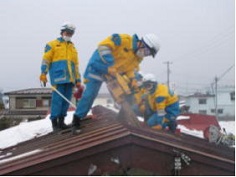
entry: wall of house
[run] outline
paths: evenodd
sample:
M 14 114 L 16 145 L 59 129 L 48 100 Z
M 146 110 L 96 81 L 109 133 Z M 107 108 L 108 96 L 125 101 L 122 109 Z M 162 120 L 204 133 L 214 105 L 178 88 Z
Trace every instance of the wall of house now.
M 186 105 L 189 106 L 190 106 L 189 112 L 194 113 L 203 113 L 205 111 L 206 113 L 204 114 L 213 115 L 215 114 L 211 112 L 212 111 L 210 110 L 215 108 L 214 102 L 214 98 L 212 97 L 189 97 L 187 98 L 186 99 Z M 206 99 L 206 104 L 199 104 L 199 99 Z
M 14 96 L 9 96 L 9 109 L 11 110 L 15 110 L 16 108 L 15 109 L 16 101 L 16 97 Z
M 10 95 L 9 98 L 9 110 L 13 111 L 20 110 L 24 111 L 29 110 L 48 110 L 50 106 L 51 100 L 50 102 L 51 96 L 52 95 L 36 95 L 32 97 L 33 96 L 22 96 Z M 19 101 L 20 99 L 29 100 L 33 99 L 32 100 L 34 106 L 30 108 L 30 107 L 25 106 L 23 102 Z
M 189 112 L 196 113 L 204 113 L 208 115 L 216 115 L 215 110 L 215 97 L 211 96 L 204 96 L 206 97 L 200 96 L 190 96 L 185 98 L 185 102 L 187 106 L 190 106 Z M 217 93 L 217 102 L 218 118 L 223 119 L 234 119 L 235 115 L 235 102 L 232 98 L 230 94 L 230 91 L 220 91 L 218 92 Z M 199 104 L 199 99 L 206 99 L 206 104 Z
M 232 92 L 225 90 L 227 91 L 223 90 L 219 90 L 217 94 L 217 99 L 218 104 L 217 105 L 219 109 L 223 109 L 223 114 L 219 114 L 219 117 L 234 117 L 235 115 L 235 100 L 231 98 L 231 97 L 230 93 Z
M 106 106 L 109 104 L 113 104 L 114 103 L 112 99 L 113 98 L 107 97 L 97 97 L 94 102 L 93 106 L 97 105 L 101 105 Z

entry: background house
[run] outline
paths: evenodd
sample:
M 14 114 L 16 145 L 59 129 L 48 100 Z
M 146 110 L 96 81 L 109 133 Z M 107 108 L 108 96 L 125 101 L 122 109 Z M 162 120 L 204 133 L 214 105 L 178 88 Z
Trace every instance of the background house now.
M 4 117 L 9 118 L 30 119 L 28 120 L 34 119 L 38 119 L 43 118 L 49 113 L 51 104 L 51 95 L 52 91 L 51 88 L 29 88 L 31 89 L 26 89 L 13 91 L 4 93 L 5 97 L 8 101 L 8 109 L 4 111 Z M 113 104 L 113 101 L 109 93 L 100 93 L 96 99 L 94 103 L 96 105 L 101 104 L 99 105 L 104 105 Z M 75 99 L 72 95 L 72 99 L 71 101 L 74 105 L 75 103 Z
M 4 93 L 4 95 L 9 97 L 9 109 L 5 112 L 4 117 L 9 118 L 33 119 L 37 118 L 44 118 L 48 112 L 49 108 L 51 104 L 51 89 L 49 88 L 29 88 L 31 89 L 26 89 L 8 92 Z
M 181 100 L 185 100 L 185 105 L 189 108 L 188 111 L 192 113 L 206 114 L 209 115 L 216 115 L 216 108 L 217 110 L 217 115 L 218 119 L 233 120 L 235 119 L 235 92 L 234 87 L 222 87 L 217 90 L 217 94 L 203 93 L 199 93 L 199 92 L 192 95 L 181 97 Z M 216 98 L 216 94 L 217 96 L 217 101 Z M 217 103 L 217 108 L 216 105 L 216 101 Z

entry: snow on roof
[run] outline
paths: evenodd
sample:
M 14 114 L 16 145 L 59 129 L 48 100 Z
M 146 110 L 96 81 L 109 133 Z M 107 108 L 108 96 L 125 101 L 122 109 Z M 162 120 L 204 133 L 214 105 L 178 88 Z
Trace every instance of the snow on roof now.
M 51 132 L 52 132 L 51 122 L 49 117 L 51 116 L 49 114 L 45 119 L 28 122 L 23 122 L 16 126 L 0 131 L 0 137 L 1 141 L 0 145 L 0 149 L 3 149 L 31 139 L 45 135 Z M 225 128 L 227 133 L 231 132 L 231 133 L 235 134 L 235 122 L 233 121 L 221 121 L 223 122 L 219 122 L 221 126 Z M 201 131 L 194 130 L 190 130 L 185 127 L 181 125 L 178 125 L 178 128 L 180 128 L 181 132 L 202 138 L 203 138 L 203 132 Z M 74 112 L 75 111 L 68 111 L 67 117 L 65 119 L 65 123 L 67 124 L 71 124 Z M 183 119 L 189 119 L 189 117 L 187 116 L 180 116 L 179 115 L 178 120 Z
M 52 91 L 51 88 L 28 88 L 30 89 L 25 89 L 13 91 L 4 93 L 4 95 L 15 95 L 30 94 L 51 94 Z

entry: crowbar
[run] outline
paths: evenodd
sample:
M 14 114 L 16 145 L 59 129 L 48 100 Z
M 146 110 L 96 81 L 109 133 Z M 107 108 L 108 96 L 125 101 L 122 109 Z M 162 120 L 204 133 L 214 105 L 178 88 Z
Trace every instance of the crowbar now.
M 52 87 L 51 86 L 52 90 L 56 91 L 56 93 L 57 93 L 66 101 L 74 108 L 76 109 L 76 106 L 63 95 L 53 86 Z

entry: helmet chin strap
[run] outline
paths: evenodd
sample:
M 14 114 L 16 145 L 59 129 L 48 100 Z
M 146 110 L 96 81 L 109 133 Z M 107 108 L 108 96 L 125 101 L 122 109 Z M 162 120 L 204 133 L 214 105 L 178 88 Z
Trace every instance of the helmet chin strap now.
M 151 93 L 149 94 L 153 94 L 155 92 L 157 85 L 157 83 L 154 83 L 152 87 L 149 92 Z

